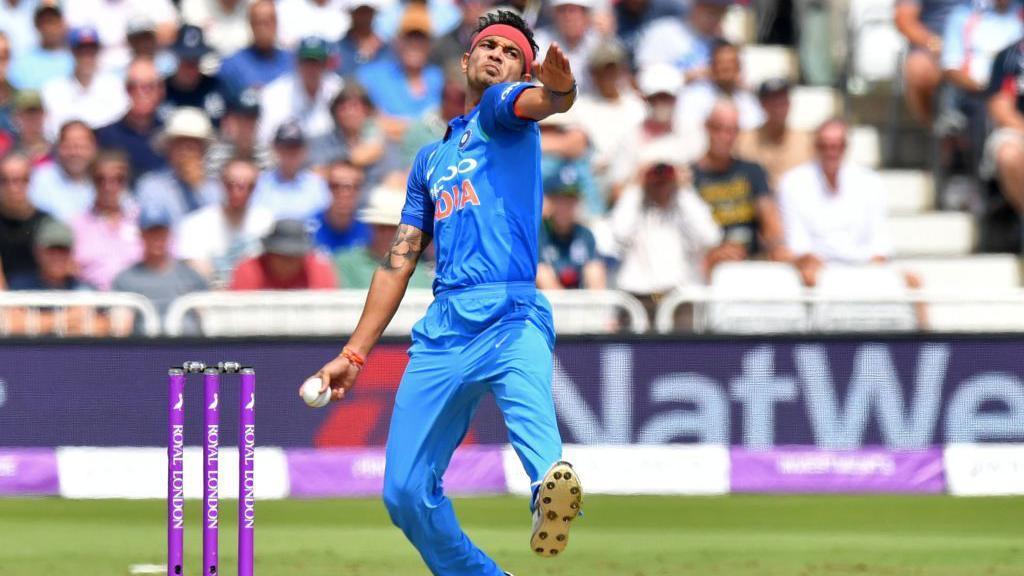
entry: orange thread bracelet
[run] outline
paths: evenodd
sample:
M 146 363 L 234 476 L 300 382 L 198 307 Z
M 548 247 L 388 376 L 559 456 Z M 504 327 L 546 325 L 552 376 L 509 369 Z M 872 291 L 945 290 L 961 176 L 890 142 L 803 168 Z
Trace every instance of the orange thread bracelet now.
M 342 349 L 341 355 L 359 368 L 361 369 L 365 364 L 365 360 L 362 356 L 357 353 L 346 347 Z

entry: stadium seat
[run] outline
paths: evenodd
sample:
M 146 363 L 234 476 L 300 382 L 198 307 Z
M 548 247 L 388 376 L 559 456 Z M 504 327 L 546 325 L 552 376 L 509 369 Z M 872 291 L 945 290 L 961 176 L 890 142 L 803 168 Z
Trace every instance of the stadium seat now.
M 792 49 L 780 46 L 754 45 L 742 46 L 741 59 L 742 57 L 744 79 L 747 86 L 754 90 L 765 80 L 777 78 L 785 78 L 795 81 L 797 77 L 797 60 L 796 55 Z
M 893 20 L 894 0 L 850 0 L 847 22 L 852 50 L 848 56 L 848 85 L 853 92 L 863 92 L 871 83 L 890 80 L 896 77 L 899 64 L 906 43 L 896 28 Z
M 896 331 L 912 330 L 918 327 L 912 304 L 904 303 L 885 302 L 886 298 L 904 298 L 907 294 L 904 277 L 897 269 L 889 266 L 857 266 L 829 265 L 821 270 L 815 290 L 815 295 L 827 300 L 813 305 L 812 322 L 814 329 L 825 332 Z M 881 302 L 843 302 L 842 298 L 878 298 Z
M 705 328 L 712 332 L 739 333 L 759 333 L 804 332 L 807 327 L 807 307 L 800 301 L 803 297 L 804 289 L 797 272 L 791 265 L 772 262 L 749 261 L 722 263 L 715 267 L 711 276 L 710 293 L 715 298 L 735 299 L 735 302 L 711 302 L 705 309 L 706 313 Z M 752 302 L 743 298 L 764 298 L 768 300 L 784 300 L 781 302 Z
M 976 236 L 975 223 L 969 214 L 953 212 L 931 212 L 922 214 L 889 217 L 888 225 L 894 257 L 927 256 L 957 256 L 969 254 L 974 247 Z
M 838 115 L 841 110 L 841 100 L 837 92 L 833 88 L 823 87 L 797 86 L 791 90 L 791 108 L 786 122 L 791 129 L 814 131 L 827 120 Z
M 925 293 L 949 296 L 946 301 L 929 304 L 927 311 L 928 328 L 933 331 L 945 332 L 958 331 L 1024 331 L 1024 307 L 1014 301 L 1019 298 L 1021 282 L 1021 266 L 1016 254 L 992 254 L 953 258 L 931 259 L 926 258 L 897 260 L 893 263 L 896 268 L 916 274 L 921 280 Z
M 879 132 L 874 126 L 859 125 L 850 127 L 847 156 L 850 161 L 862 166 L 877 168 L 881 162 L 881 146 Z
M 928 211 L 934 208 L 935 197 L 934 182 L 930 174 L 919 170 L 885 170 L 880 172 L 887 195 L 888 212 L 895 215 L 904 214 L 916 214 Z

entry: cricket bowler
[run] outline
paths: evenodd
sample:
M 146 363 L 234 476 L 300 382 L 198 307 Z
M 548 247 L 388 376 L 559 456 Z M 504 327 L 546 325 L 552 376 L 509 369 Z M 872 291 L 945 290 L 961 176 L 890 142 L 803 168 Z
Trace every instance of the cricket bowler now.
M 535 60 L 538 48 L 526 23 L 514 12 L 498 10 L 483 16 L 460 65 L 468 86 L 465 114 L 450 121 L 444 138 L 419 150 L 409 174 L 405 204 L 393 244 L 375 273 L 359 323 L 340 355 L 316 373 L 333 401 L 341 400 L 357 379 L 366 358 L 398 308 L 418 260 L 432 238 L 436 245 L 435 301 L 413 329 L 410 359 L 397 394 L 387 442 L 383 498 L 392 520 L 418 550 L 429 569 L 437 576 L 501 576 L 506 573 L 461 530 L 441 482 L 453 452 L 464 438 L 482 395 L 493 394 L 509 431 L 509 439 L 532 482 L 534 523 L 530 546 L 539 556 L 555 556 L 567 547 L 569 526 L 579 513 L 583 493 L 572 465 L 563 461 L 551 390 L 554 337 L 550 304 L 535 288 L 542 201 L 540 136 L 537 121 L 570 109 L 578 89 L 568 61 L 558 44 L 551 44 L 542 63 Z

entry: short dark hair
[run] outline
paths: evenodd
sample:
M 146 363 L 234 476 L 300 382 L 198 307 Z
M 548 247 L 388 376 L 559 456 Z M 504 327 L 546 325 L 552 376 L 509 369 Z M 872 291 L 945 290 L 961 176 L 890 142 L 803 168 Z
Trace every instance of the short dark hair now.
M 94 142 L 96 141 L 95 133 L 90 126 L 83 121 L 78 119 L 74 119 L 68 121 L 61 125 L 58 131 L 58 143 L 63 141 L 66 137 L 69 131 L 76 128 L 82 128 L 87 132 Z
M 734 50 L 738 52 L 738 46 L 723 38 L 715 38 L 712 42 L 711 49 L 709 53 L 712 59 L 721 51 L 726 50 Z
M 534 34 L 528 25 L 521 16 L 512 11 L 499 9 L 490 11 L 479 18 L 477 27 L 473 33 L 474 37 L 486 28 L 492 25 L 501 24 L 511 26 L 524 34 L 534 54 L 528 55 L 524 55 L 524 58 L 529 58 L 531 62 L 537 57 L 539 47 L 534 38 Z

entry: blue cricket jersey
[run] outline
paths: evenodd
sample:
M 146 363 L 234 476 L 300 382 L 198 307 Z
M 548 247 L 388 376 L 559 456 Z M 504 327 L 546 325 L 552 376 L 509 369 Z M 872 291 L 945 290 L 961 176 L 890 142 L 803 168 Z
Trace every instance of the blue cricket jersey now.
M 444 139 L 426 146 L 417 153 L 408 181 L 407 195 L 401 222 L 416 227 L 433 236 L 437 261 L 434 293 L 488 283 L 535 282 L 537 266 L 537 247 L 542 203 L 540 134 L 536 122 L 515 116 L 514 105 L 519 94 L 535 85 L 525 83 L 504 83 L 488 88 L 477 106 L 468 113 L 452 120 Z

